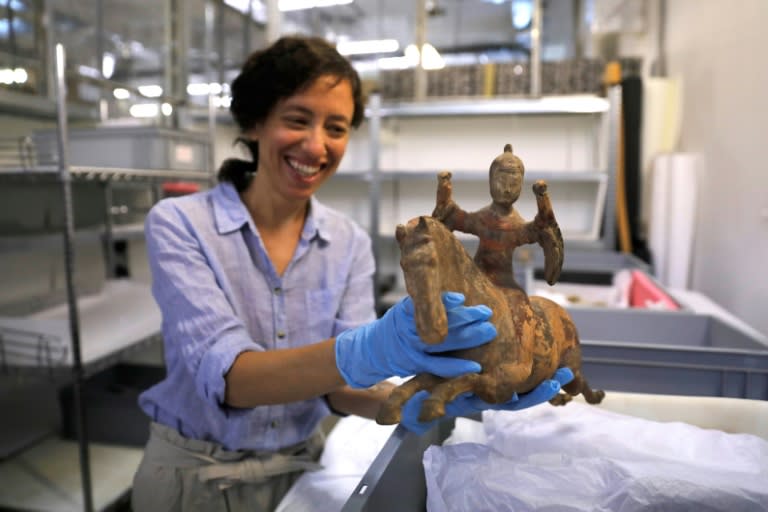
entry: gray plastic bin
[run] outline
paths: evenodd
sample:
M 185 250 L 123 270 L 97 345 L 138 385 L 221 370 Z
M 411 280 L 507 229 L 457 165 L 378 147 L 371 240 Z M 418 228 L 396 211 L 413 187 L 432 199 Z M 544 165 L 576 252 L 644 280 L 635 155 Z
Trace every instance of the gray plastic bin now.
M 176 130 L 153 126 L 101 126 L 92 128 L 74 128 L 69 130 L 69 163 L 75 166 L 90 166 L 94 167 L 199 171 L 206 169 L 208 165 L 208 153 L 211 149 L 207 135 L 203 133 Z M 36 132 L 33 137 L 38 163 L 49 164 L 57 162 L 58 156 L 55 131 L 48 130 Z
M 583 349 L 584 373 L 593 388 L 646 393 L 743 398 L 768 400 L 768 345 L 750 336 L 715 317 L 687 312 L 677 312 L 636 309 L 627 310 L 619 309 L 573 308 L 569 311 L 578 329 Z

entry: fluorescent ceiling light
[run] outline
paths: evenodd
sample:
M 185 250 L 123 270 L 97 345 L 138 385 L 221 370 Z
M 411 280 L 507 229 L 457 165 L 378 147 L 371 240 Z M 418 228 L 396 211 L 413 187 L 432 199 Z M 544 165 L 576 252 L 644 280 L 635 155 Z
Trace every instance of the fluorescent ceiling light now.
M 343 55 L 357 55 L 366 54 L 389 53 L 397 51 L 399 47 L 398 41 L 394 39 L 383 39 L 379 40 L 367 40 L 353 41 L 345 40 L 337 42 L 337 50 Z
M 379 69 L 386 70 L 395 70 L 406 69 L 410 67 L 414 67 L 408 57 L 402 56 L 404 57 L 393 57 L 381 58 L 377 60 L 377 64 Z
M 187 85 L 187 93 L 191 96 L 204 96 L 209 94 L 217 95 L 221 94 L 222 90 L 222 85 L 218 83 L 213 82 L 211 83 L 191 83 Z
M 23 68 L 17 68 L 13 69 L 9 68 L 0 69 L 0 83 L 8 85 L 15 83 L 21 84 L 26 82 L 28 79 L 28 75 L 27 71 Z
M 266 7 L 262 1 L 246 0 L 224 0 L 225 4 L 242 13 L 247 14 L 249 10 L 249 4 L 251 9 L 251 16 L 253 20 L 259 23 L 267 23 L 267 18 Z
M 423 68 L 429 70 L 441 69 L 445 67 L 445 62 L 443 58 L 436 49 L 430 43 L 425 43 L 420 52 L 415 44 L 408 45 L 405 50 L 405 57 L 409 65 L 408 67 L 416 67 L 420 63 Z
M 103 56 L 102 63 L 102 73 L 104 77 L 108 79 L 111 78 L 114 73 L 116 62 L 115 56 L 111 53 L 105 52 Z
M 231 104 L 231 96 L 213 96 L 213 106 L 220 108 L 229 108 Z
M 441 69 L 445 67 L 445 62 L 443 58 L 435 48 L 430 43 L 425 43 L 422 47 L 421 53 L 415 44 L 410 44 L 405 48 L 403 57 L 381 58 L 377 60 L 378 67 L 385 70 L 413 68 L 419 66 L 420 62 L 423 68 L 428 70 Z
M 405 49 L 404 53 L 406 61 L 409 67 L 415 67 L 419 65 L 420 59 L 420 53 L 418 47 L 414 44 L 409 44 Z
M 445 63 L 442 57 L 436 49 L 430 43 L 426 43 L 422 46 L 421 59 L 421 64 L 423 68 L 428 70 L 433 69 L 441 69 L 445 67 Z
M 13 71 L 14 79 L 16 83 L 26 83 L 28 79 L 28 75 L 27 71 L 23 68 L 15 68 Z
M 517 0 L 511 4 L 511 8 L 512 24 L 516 29 L 521 30 L 529 26 L 531 23 L 533 15 L 533 6 L 530 0 L 520 1 L 522 0 Z
M 115 99 L 121 100 L 125 100 L 131 98 L 131 94 L 127 89 L 123 88 L 115 88 L 113 91 L 113 95 Z
M 151 98 L 159 97 L 163 95 L 163 90 L 161 86 L 157 85 L 138 85 L 138 90 L 143 96 Z
M 354 0 L 278 0 L 278 6 L 279 10 L 284 12 L 287 11 L 309 9 L 317 7 L 327 7 L 351 4 Z
M 144 103 L 140 104 L 134 104 L 129 108 L 129 112 L 132 117 L 143 118 L 156 117 L 160 110 L 160 106 L 156 103 Z
M 308 9 L 319 7 L 327 7 L 351 4 L 354 0 L 278 0 L 278 7 L 281 12 Z M 251 15 L 254 20 L 260 23 L 267 23 L 267 10 L 263 0 L 224 0 L 225 4 L 242 13 L 247 15 L 250 6 Z
M 87 77 L 96 79 L 100 79 L 101 77 L 99 70 L 93 67 L 85 65 L 79 65 L 77 69 L 80 74 Z

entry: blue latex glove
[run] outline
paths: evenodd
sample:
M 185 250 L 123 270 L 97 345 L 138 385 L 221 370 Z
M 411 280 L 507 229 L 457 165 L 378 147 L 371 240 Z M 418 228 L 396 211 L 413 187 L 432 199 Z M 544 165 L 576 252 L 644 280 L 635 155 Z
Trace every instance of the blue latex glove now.
M 347 383 L 354 388 L 365 388 L 392 376 L 403 377 L 425 372 L 445 377 L 452 377 L 482 370 L 478 362 L 447 356 L 439 356 L 441 352 L 475 347 L 488 342 L 496 337 L 496 329 L 489 320 L 493 311 L 484 305 L 464 307 L 464 295 L 453 292 L 446 292 L 441 296 L 447 315 L 448 333 L 443 342 L 433 345 L 423 342 L 416 331 L 413 303 L 409 297 L 404 298 L 387 311 L 380 319 L 365 325 L 342 332 L 336 337 L 335 350 L 337 367 Z
M 467 416 L 487 410 L 505 410 L 514 411 L 531 407 L 550 400 L 560 391 L 561 387 L 571 381 L 575 377 L 569 368 L 560 368 L 555 373 L 552 379 L 546 380 L 529 392 L 519 395 L 515 394 L 508 402 L 500 404 L 490 404 L 482 400 L 472 393 L 464 393 L 445 406 L 445 416 L 428 422 L 420 422 L 418 418 L 424 401 L 429 395 L 429 391 L 423 390 L 418 392 L 406 402 L 401 411 L 401 424 L 407 429 L 420 435 L 432 428 L 434 424 L 445 418 Z

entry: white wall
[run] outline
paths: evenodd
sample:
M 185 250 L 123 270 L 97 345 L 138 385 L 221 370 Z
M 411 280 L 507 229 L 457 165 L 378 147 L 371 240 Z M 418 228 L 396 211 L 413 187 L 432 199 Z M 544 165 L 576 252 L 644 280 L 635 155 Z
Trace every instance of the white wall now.
M 733 2 L 710 0 L 668 0 L 667 49 L 669 76 L 681 76 L 683 83 L 683 102 L 680 150 L 700 153 L 704 156 L 705 166 L 701 187 L 693 266 L 692 287 L 706 295 L 763 333 L 768 334 L 768 172 L 765 155 L 768 144 L 768 66 L 764 51 L 768 44 L 768 0 L 740 0 Z

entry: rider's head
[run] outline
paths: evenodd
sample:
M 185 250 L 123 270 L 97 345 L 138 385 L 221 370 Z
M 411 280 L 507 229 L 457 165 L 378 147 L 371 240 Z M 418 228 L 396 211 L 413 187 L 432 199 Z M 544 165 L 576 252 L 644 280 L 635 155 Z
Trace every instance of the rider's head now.
M 505 144 L 503 153 L 496 157 L 491 164 L 489 172 L 490 189 L 490 193 L 494 203 L 506 206 L 511 206 L 519 197 L 522 189 L 524 173 L 524 166 L 522 161 L 513 153 L 511 144 Z

